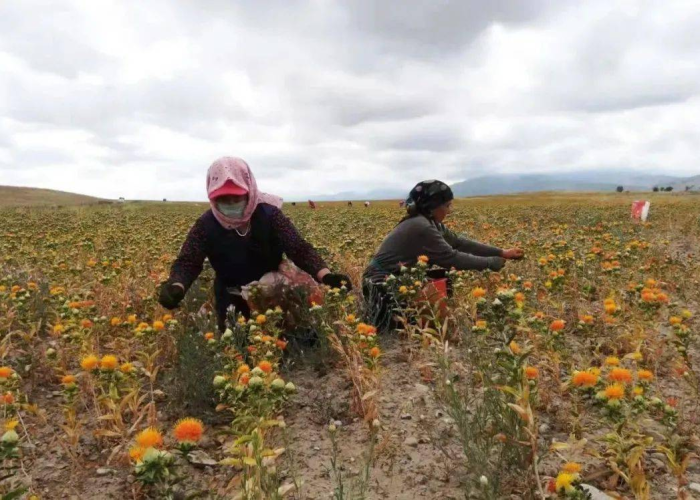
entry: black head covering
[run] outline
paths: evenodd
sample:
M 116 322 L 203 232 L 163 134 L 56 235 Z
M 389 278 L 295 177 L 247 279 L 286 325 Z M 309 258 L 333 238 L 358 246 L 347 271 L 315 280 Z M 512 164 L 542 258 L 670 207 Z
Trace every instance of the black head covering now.
M 450 187 L 446 184 L 438 180 L 427 180 L 419 183 L 412 189 L 405 203 L 409 218 L 421 214 L 430 217 L 433 210 L 454 199 L 453 193 Z

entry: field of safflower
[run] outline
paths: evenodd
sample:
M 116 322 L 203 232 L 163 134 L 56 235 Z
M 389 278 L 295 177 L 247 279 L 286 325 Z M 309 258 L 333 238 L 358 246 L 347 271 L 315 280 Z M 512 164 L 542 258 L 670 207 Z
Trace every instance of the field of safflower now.
M 207 207 L 201 204 L 149 203 L 70 207 L 3 208 L 0 212 L 0 404 L 2 408 L 0 498 L 175 498 L 246 499 L 591 498 L 690 499 L 700 491 L 697 437 L 700 399 L 697 322 L 699 291 L 700 198 L 690 195 L 651 194 L 652 212 L 647 224 L 630 221 L 631 195 L 540 195 L 457 200 L 447 225 L 471 238 L 505 247 L 521 245 L 527 257 L 497 272 L 450 272 L 453 295 L 441 304 L 426 301 L 428 258 L 409 264 L 390 282 L 400 299 L 399 330 L 381 336 L 367 319 L 357 284 L 371 253 L 403 214 L 397 202 L 374 203 L 368 207 L 323 203 L 314 211 L 305 206 L 285 206 L 285 211 L 334 268 L 350 274 L 356 290 L 327 289 L 313 299 L 290 291 L 278 305 L 270 303 L 247 319 L 232 317 L 226 332 L 219 334 L 212 313 L 212 272 L 207 268 L 177 311 L 164 311 L 154 298 L 191 224 Z

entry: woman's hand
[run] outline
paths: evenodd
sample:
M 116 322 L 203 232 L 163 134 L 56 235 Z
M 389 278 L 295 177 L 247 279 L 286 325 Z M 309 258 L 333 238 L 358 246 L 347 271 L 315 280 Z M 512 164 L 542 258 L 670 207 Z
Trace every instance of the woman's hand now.
M 185 287 L 180 283 L 172 283 L 167 281 L 160 284 L 159 303 L 167 309 L 171 310 L 177 307 L 185 295 Z
M 509 249 L 504 249 L 501 256 L 505 259 L 510 260 L 521 260 L 524 256 L 524 251 L 519 248 L 511 248 Z
M 340 288 L 344 285 L 348 291 L 352 291 L 352 284 L 349 277 L 346 275 L 338 273 L 328 273 L 323 276 L 322 281 L 323 284 L 331 287 L 332 288 Z

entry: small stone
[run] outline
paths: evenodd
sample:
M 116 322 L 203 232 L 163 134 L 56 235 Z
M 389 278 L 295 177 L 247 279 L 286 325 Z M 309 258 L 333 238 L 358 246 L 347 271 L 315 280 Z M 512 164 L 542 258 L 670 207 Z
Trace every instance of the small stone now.
M 409 437 L 405 439 L 404 444 L 408 446 L 415 447 L 417 447 L 419 443 L 418 439 L 414 437 Z
M 319 452 L 317 451 L 321 451 L 321 448 L 319 446 L 315 446 L 314 445 L 313 450 Z
M 106 468 L 99 468 L 96 470 L 96 474 L 99 476 L 104 476 L 114 472 L 112 469 Z
M 188 455 L 189 460 L 193 465 L 204 466 L 213 466 L 218 464 L 218 462 L 210 457 L 207 453 L 202 450 L 192 450 Z
M 437 410 L 435 413 L 435 417 L 438 418 L 442 417 L 444 414 L 441 410 Z
M 403 420 L 408 420 L 412 419 L 412 416 L 409 414 L 405 413 L 400 416 L 400 418 Z
M 699 493 L 700 493 L 700 483 L 696 483 L 695 482 L 688 484 L 688 489 L 689 489 L 694 492 Z
M 661 470 L 665 470 L 665 462 L 664 462 L 661 460 L 655 458 L 651 458 L 650 460 L 652 464 L 653 464 L 655 468 Z
M 581 484 L 581 488 L 587 492 L 590 496 L 590 500 L 614 500 L 613 497 L 606 494 L 595 487 L 591 485 L 585 484 Z
M 415 385 L 415 389 L 420 393 L 425 394 L 430 392 L 430 388 L 424 384 L 416 383 Z
M 424 444 L 430 443 L 432 441 L 427 436 L 423 436 L 419 438 L 419 443 Z

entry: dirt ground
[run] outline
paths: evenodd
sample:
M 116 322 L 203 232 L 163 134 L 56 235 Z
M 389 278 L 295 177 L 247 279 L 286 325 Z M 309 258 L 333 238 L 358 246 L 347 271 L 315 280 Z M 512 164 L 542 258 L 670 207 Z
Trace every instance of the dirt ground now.
M 451 422 L 437 403 L 430 383 L 422 380 L 419 368 L 422 362 L 417 359 L 409 360 L 396 338 L 386 338 L 383 343 L 384 353 L 378 411 L 381 424 L 366 498 L 407 500 L 431 498 L 455 499 L 464 497 L 460 488 L 461 448 L 448 438 L 454 430 Z M 293 377 L 299 393 L 287 406 L 284 413 L 289 441 L 294 443 L 279 465 L 279 474 L 289 483 L 294 475 L 302 481 L 301 492 L 291 498 L 312 500 L 332 498 L 335 482 L 330 471 L 332 447 L 328 426 L 333 421 L 338 427 L 339 467 L 347 491 L 356 487 L 369 451 L 369 427 L 350 411 L 350 387 L 341 370 L 330 370 L 323 377 L 310 367 L 294 370 Z M 26 423 L 37 442 L 45 443 L 40 447 L 27 446 L 24 450 L 23 466 L 35 489 L 46 499 L 116 499 L 135 498 L 137 490 L 123 451 L 106 449 L 100 451 L 89 430 L 85 429 L 81 438 L 81 456 L 75 464 L 57 438 L 61 433 L 62 415 L 50 411 L 36 416 Z M 224 466 L 195 466 L 183 463 L 180 472 L 187 477 L 187 492 L 205 489 L 210 493 L 207 498 L 234 498 L 227 486 L 236 475 L 231 468 Z M 202 446 L 203 451 L 213 460 L 223 459 L 222 445 L 228 438 L 210 430 Z M 41 408 L 57 408 L 61 395 L 38 386 L 33 397 Z M 162 422 L 168 422 L 168 415 L 162 415 Z

